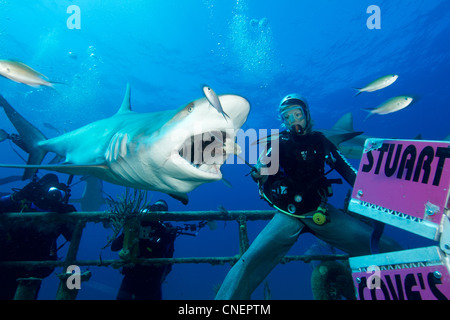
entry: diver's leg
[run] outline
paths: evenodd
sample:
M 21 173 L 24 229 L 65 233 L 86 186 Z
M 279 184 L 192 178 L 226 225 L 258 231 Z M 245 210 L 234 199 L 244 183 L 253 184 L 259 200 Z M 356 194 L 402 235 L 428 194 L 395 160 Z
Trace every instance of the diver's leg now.
M 215 299 L 250 299 L 251 294 L 270 272 L 279 262 L 289 250 L 296 241 L 304 225 L 297 219 L 286 215 L 282 213 L 277 213 L 257 237 L 248 249 L 228 273 Z
M 132 290 L 132 284 L 133 282 L 130 275 L 125 275 L 121 283 L 118 294 L 116 298 L 118 300 L 131 300 L 133 299 Z
M 305 224 L 314 232 L 317 237 L 333 246 L 346 252 L 353 256 L 366 255 L 371 254 L 370 245 L 371 236 L 374 228 L 371 226 L 330 205 L 328 207 L 328 213 L 330 222 L 323 225 L 316 225 L 310 220 L 305 221 Z M 385 235 L 383 235 L 380 240 L 379 246 L 380 248 L 380 252 L 385 252 L 402 250 L 402 247 L 393 239 Z

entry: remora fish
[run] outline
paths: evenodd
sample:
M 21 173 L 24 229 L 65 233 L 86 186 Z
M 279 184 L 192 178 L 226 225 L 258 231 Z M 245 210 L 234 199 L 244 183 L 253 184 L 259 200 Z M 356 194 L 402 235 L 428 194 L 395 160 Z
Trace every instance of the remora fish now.
M 229 141 L 231 133 L 235 134 L 246 121 L 250 108 L 248 101 L 244 98 L 236 95 L 222 95 L 218 98 L 232 121 L 225 121 L 216 111 L 211 109 L 207 100 L 203 98 L 194 101 L 179 109 L 149 113 L 136 113 L 131 110 L 130 101 L 130 88 L 128 84 L 124 99 L 118 112 L 111 117 L 90 123 L 78 129 L 48 140 L 41 132 L 14 110 L 0 94 L 0 104 L 27 146 L 30 153 L 27 165 L 0 165 L 0 167 L 25 168 L 24 179 L 31 177 L 37 169 L 41 169 L 77 175 L 91 175 L 108 182 L 124 186 L 167 193 L 184 203 L 188 202 L 187 193 L 202 184 L 222 179 L 220 168 L 223 163 L 211 163 L 206 151 L 201 163 L 193 163 L 191 157 L 181 157 L 182 150 L 191 150 L 191 142 L 196 136 L 211 132 L 222 131 Z M 40 165 L 47 152 L 52 152 L 66 160 L 62 164 L 56 165 Z M 193 145 L 202 151 L 206 148 L 204 144 Z
M 50 82 L 47 77 L 21 62 L 9 60 L 0 60 L 0 75 L 9 79 L 16 82 L 25 84 L 32 87 L 38 87 L 42 85 L 52 87 L 54 82 Z
M 379 78 L 373 81 L 364 87 L 362 88 L 353 88 L 358 91 L 355 95 L 356 96 L 362 93 L 363 92 L 371 92 L 379 90 L 384 88 L 392 84 L 397 80 L 398 76 L 398 75 L 394 74 L 390 74 Z
M 229 118 L 230 118 L 224 111 L 221 104 L 220 100 L 219 100 L 217 95 L 212 89 L 212 88 L 206 85 L 203 86 L 203 91 L 205 96 L 213 108 L 215 108 L 218 112 L 222 114 L 225 119 L 226 119 L 225 116 Z
M 413 101 L 414 100 L 412 97 L 408 96 L 398 96 L 389 99 L 375 108 L 366 108 L 362 110 L 364 110 L 369 112 L 369 113 L 365 120 L 366 120 L 371 116 L 376 114 L 383 115 L 395 112 L 405 108 L 410 105 Z

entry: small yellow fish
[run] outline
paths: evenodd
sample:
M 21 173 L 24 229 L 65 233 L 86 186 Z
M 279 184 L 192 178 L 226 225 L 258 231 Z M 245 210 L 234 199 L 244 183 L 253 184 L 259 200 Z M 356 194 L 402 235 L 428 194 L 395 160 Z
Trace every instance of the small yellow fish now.
M 369 112 L 369 114 L 366 118 L 365 120 L 371 116 L 376 114 L 383 115 L 395 112 L 405 108 L 410 105 L 413 101 L 414 100 L 412 97 L 408 96 L 398 96 L 389 99 L 375 108 L 371 108 L 363 109 Z
M 49 81 L 47 77 L 21 62 L 9 60 L 0 60 L 0 75 L 9 79 L 16 82 L 25 84 L 32 87 L 38 87 L 42 85 L 52 87 L 53 83 Z
M 392 84 L 397 80 L 398 76 L 398 75 L 394 74 L 390 74 L 379 78 L 366 85 L 365 87 L 361 88 L 353 88 L 358 91 L 355 95 L 356 96 L 363 92 L 371 92 L 379 90 L 384 88 Z

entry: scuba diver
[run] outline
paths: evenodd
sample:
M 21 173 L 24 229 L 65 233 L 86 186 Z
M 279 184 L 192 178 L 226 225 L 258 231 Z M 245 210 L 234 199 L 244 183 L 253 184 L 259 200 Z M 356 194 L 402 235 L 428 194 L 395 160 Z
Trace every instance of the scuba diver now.
M 185 224 L 184 227 L 178 226 L 174 226 L 170 223 L 158 221 L 141 221 L 139 233 L 139 249 L 138 258 L 150 259 L 153 258 L 172 258 L 174 253 L 174 243 L 176 238 L 180 235 L 196 236 L 199 230 L 210 223 L 207 221 L 201 221 L 197 224 Z M 131 264 L 123 267 L 121 272 L 124 276 L 117 296 L 117 300 L 162 300 L 162 284 L 172 269 L 172 264 L 156 265 L 147 265 Z M 141 211 L 142 213 L 163 212 L 167 212 L 169 208 L 165 200 L 159 200 Z M 123 244 L 125 237 L 123 232 L 111 243 L 111 251 L 118 251 L 123 249 Z
M 34 221 L 9 222 L 0 224 L 0 242 L 1 250 L 0 261 L 40 261 L 57 260 L 57 239 L 62 234 L 67 241 L 71 239 L 73 228 L 68 225 L 55 224 L 53 228 L 51 222 L 40 224 Z M 47 174 L 40 179 L 36 177 L 22 189 L 13 189 L 13 193 L 0 198 L 0 213 L 15 212 L 51 212 L 66 213 L 76 211 L 75 207 L 69 204 L 70 190 L 67 185 L 59 182 L 58 177 L 54 174 Z M 38 278 L 45 278 L 53 272 L 54 267 L 40 267 L 31 269 L 26 267 L 0 267 L 0 299 L 5 300 L 13 299 L 18 285 L 17 279 L 33 277 Z
M 278 110 L 280 118 L 286 129 L 280 133 L 278 137 L 270 137 L 268 144 L 267 153 L 263 153 L 251 173 L 253 179 L 258 183 L 260 194 L 277 212 L 247 250 L 229 272 L 216 295 L 216 299 L 250 299 L 252 293 L 291 248 L 301 233 L 309 232 L 331 245 L 352 255 L 371 254 L 371 240 L 374 228 L 328 203 L 328 199 L 332 194 L 331 183 L 343 183 L 340 179 L 327 180 L 327 174 L 333 170 L 337 171 L 347 183 L 353 186 L 357 173 L 340 153 L 335 145 L 321 133 L 312 131 L 313 124 L 307 100 L 298 94 L 290 94 L 281 100 Z M 279 159 L 279 169 L 276 174 L 266 175 L 261 169 L 267 166 L 272 150 L 278 151 L 274 143 L 278 143 Z M 379 241 L 380 252 L 400 250 L 400 246 L 393 240 L 383 235 Z M 325 164 L 331 168 L 325 173 Z
M 117 300 L 162 300 L 162 294 L 161 285 L 172 268 L 171 264 L 158 266 L 154 265 L 142 265 L 124 266 L 121 272 L 124 276 L 117 296 Z M 174 242 L 177 235 L 177 230 L 169 223 L 163 223 L 159 221 L 142 221 L 139 232 L 139 251 L 138 258 L 172 258 L 174 251 Z M 158 200 L 152 205 L 142 210 L 143 213 L 159 211 L 168 211 L 168 204 L 163 200 Z M 118 251 L 123 248 L 124 234 L 123 233 L 113 241 L 111 247 L 111 251 Z

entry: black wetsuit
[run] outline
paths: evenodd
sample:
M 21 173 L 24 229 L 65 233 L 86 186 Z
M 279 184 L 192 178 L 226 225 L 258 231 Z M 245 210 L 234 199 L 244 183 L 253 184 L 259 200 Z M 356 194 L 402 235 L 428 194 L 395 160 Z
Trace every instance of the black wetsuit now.
M 163 266 L 147 265 L 137 265 L 130 267 L 124 267 L 122 273 L 124 276 L 117 298 L 119 300 L 161 300 L 162 296 L 161 285 L 165 278 L 171 270 L 172 266 L 168 264 Z M 151 222 L 141 222 L 141 232 L 141 236 L 139 240 L 139 258 L 172 258 L 174 251 L 174 242 L 177 235 L 176 229 L 169 223 Z M 117 251 L 123 248 L 124 235 L 122 233 L 118 238 L 113 241 L 111 248 L 112 251 Z M 147 232 L 142 232 L 144 228 Z
M 44 226 L 34 221 L 28 221 L 21 223 L 0 223 L 0 261 L 48 261 L 57 260 L 57 240 L 60 235 L 64 236 L 66 240 L 70 240 L 72 235 L 73 227 L 68 225 L 55 223 L 54 228 L 48 224 Z M 8 300 L 13 299 L 18 285 L 17 279 L 31 277 L 44 278 L 50 275 L 53 271 L 55 267 L 42 267 L 30 269 L 25 267 L 0 267 L 0 300 Z M 24 208 L 20 203 L 11 201 L 10 196 L 5 196 L 0 198 L 0 213 L 11 212 L 19 212 L 24 211 L 28 212 L 49 211 L 40 209 L 32 204 Z M 56 212 L 64 213 L 77 211 L 72 205 L 58 203 Z
M 275 175 L 271 175 L 262 187 L 265 195 L 271 204 L 284 211 L 298 215 L 316 210 L 323 200 L 330 195 L 330 181 L 325 176 L 325 164 L 327 164 L 333 169 L 335 169 L 352 187 L 356 178 L 356 172 L 340 153 L 334 144 L 330 141 L 320 132 L 313 132 L 309 134 L 302 135 L 293 133 L 286 131 L 282 131 L 279 137 L 279 170 Z

